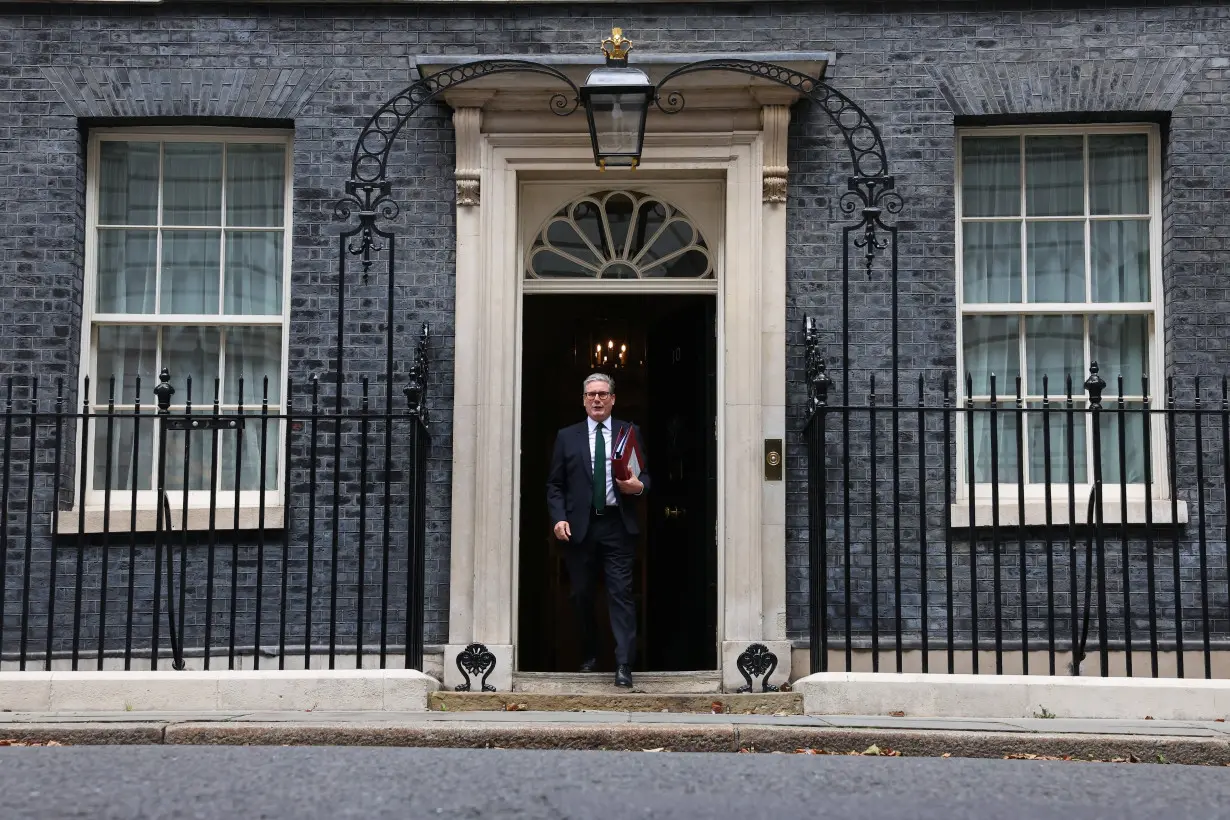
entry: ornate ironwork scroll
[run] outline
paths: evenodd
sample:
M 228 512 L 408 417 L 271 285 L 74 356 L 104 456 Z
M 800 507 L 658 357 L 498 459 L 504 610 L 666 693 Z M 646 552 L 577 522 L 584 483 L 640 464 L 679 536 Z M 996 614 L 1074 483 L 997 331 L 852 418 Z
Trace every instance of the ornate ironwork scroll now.
M 465 679 L 465 682 L 456 686 L 455 691 L 472 691 L 472 686 L 481 674 L 481 678 L 478 682 L 480 691 L 487 692 L 493 692 L 497 690 L 486 682 L 496 666 L 497 662 L 496 656 L 482 643 L 472 643 L 457 655 L 456 664 L 459 671 Z
M 761 685 L 761 692 L 778 692 L 778 687 L 769 683 L 770 679 L 778 664 L 777 656 L 762 643 L 753 643 L 738 656 L 736 663 L 736 667 L 746 681 L 745 685 L 738 688 L 737 692 L 744 693 L 753 691 L 753 678 L 762 678 Z
M 826 366 L 819 342 L 819 332 L 812 317 L 808 316 L 805 320 L 805 365 L 808 393 L 807 420 L 822 408 L 828 406 L 828 395 L 833 383 L 826 371 Z
M 580 90 L 565 74 L 550 66 L 525 60 L 494 59 L 476 61 L 449 68 L 415 82 L 389 99 L 372 115 L 358 137 L 352 159 L 351 180 L 370 184 L 386 180 L 389 155 L 397 136 L 408 120 L 424 105 L 432 101 L 448 89 L 495 74 L 515 72 L 543 74 L 558 80 L 572 91 L 572 97 L 560 92 L 550 99 L 550 111 L 564 117 L 576 111 L 580 100 Z
M 429 371 L 428 358 L 428 353 L 430 341 L 429 332 L 429 324 L 424 322 L 421 327 L 421 333 L 414 360 L 409 369 L 408 383 L 403 392 L 406 398 L 409 412 L 417 416 L 426 424 L 428 411 L 424 400 L 427 380 Z

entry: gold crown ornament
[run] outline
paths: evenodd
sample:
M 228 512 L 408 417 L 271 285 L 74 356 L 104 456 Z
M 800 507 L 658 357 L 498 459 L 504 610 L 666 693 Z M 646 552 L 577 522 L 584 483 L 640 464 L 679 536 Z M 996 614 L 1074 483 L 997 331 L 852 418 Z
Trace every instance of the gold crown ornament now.
M 609 38 L 602 40 L 602 49 L 608 61 L 626 62 L 629 53 L 634 45 L 623 36 L 622 28 L 614 27 Z

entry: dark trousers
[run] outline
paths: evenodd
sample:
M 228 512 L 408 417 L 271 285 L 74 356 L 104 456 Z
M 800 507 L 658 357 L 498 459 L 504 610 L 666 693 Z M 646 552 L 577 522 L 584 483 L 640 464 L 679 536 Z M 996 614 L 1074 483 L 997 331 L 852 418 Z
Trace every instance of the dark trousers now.
M 626 531 L 618 507 L 609 507 L 602 516 L 592 512 L 586 538 L 579 544 L 565 546 L 565 559 L 571 585 L 570 599 L 576 615 L 583 659 L 596 658 L 598 651 L 597 628 L 594 615 L 593 597 L 599 568 L 603 571 L 608 596 L 610 620 L 616 647 L 616 663 L 632 665 L 635 661 L 636 627 L 635 607 L 632 596 L 632 582 L 635 553 L 635 542 Z

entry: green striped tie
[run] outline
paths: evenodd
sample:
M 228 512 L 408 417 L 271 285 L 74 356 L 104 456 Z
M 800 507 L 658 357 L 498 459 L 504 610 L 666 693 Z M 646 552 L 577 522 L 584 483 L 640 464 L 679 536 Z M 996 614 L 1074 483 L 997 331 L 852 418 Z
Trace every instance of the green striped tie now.
M 601 423 L 596 426 L 593 465 L 593 503 L 595 510 L 600 512 L 605 510 L 606 504 L 606 449 L 603 431 L 605 425 Z

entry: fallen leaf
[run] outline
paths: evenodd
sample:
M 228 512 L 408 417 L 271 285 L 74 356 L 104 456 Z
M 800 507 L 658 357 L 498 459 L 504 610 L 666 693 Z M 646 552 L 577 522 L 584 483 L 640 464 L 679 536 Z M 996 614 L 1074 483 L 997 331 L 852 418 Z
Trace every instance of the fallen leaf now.
M 783 682 L 779 687 L 779 692 L 792 692 L 792 686 L 790 682 Z
M 654 752 L 663 752 L 665 747 L 658 747 L 656 748 L 642 749 L 643 752 L 651 753 Z
M 711 712 L 714 714 L 722 714 L 724 711 L 724 706 L 722 702 L 718 701 L 711 702 Z
M 877 756 L 881 755 L 881 750 L 877 745 L 873 744 L 861 753 L 862 755 L 869 756 Z
M 905 712 L 901 710 L 892 711 L 888 714 L 893 717 L 905 717 Z
M 944 753 L 940 756 L 943 758 L 951 758 L 951 753 Z
M 1213 723 L 1214 722 L 1222 723 L 1226 722 L 1225 718 L 1220 718 L 1218 719 L 1214 719 Z
M 62 746 L 63 744 L 57 741 L 53 740 L 49 740 L 45 745 L 49 747 L 55 746 L 56 747 Z
M 1151 716 L 1147 715 L 1144 718 L 1144 720 L 1153 720 L 1155 719 Z
M 505 710 L 510 712 L 515 711 L 526 711 L 526 705 L 521 703 L 507 703 L 505 706 Z

